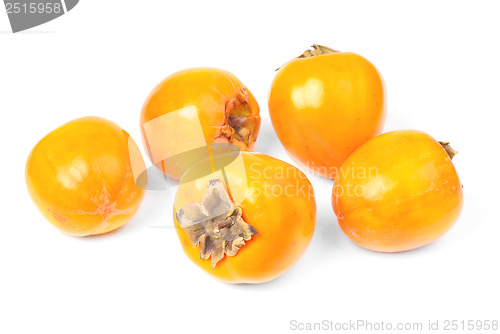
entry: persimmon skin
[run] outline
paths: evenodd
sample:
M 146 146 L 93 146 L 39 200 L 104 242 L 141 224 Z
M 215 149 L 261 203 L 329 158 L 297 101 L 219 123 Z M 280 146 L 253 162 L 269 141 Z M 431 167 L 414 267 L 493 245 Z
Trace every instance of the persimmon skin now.
M 38 142 L 31 152 L 27 160 L 25 172 L 26 183 L 31 198 L 46 219 L 55 226 L 66 233 L 75 236 L 85 236 L 106 233 L 123 226 L 137 212 L 145 191 L 136 185 L 131 164 L 131 159 L 145 170 L 145 164 L 136 146 L 131 152 L 137 153 L 130 157 L 128 144 L 135 145 L 128 133 L 111 121 L 97 117 L 85 117 L 71 121 L 54 130 Z
M 337 52 L 305 58 L 296 58 L 279 69 L 272 83 L 268 98 L 270 115 L 275 130 L 282 144 L 291 157 L 314 172 L 324 177 L 333 179 L 341 165 L 354 150 L 366 141 L 382 132 L 386 115 L 386 94 L 384 81 L 380 73 L 369 61 L 357 54 L 348 52 Z
M 440 143 L 426 133 L 413 130 L 400 130 L 379 135 L 358 148 L 343 164 L 336 179 L 332 194 L 332 204 L 340 226 L 347 236 L 359 245 L 371 250 L 383 252 L 397 252 L 410 250 L 429 244 L 447 232 L 457 220 L 461 212 L 463 204 L 462 186 L 451 159 Z
M 162 170 L 165 175 L 177 180 L 195 163 L 208 157 L 209 152 L 205 150 L 198 151 L 192 150 L 192 145 L 205 146 L 214 142 L 226 142 L 237 145 L 242 150 L 248 151 L 252 150 L 260 128 L 259 106 L 253 95 L 241 81 L 231 73 L 222 69 L 210 68 L 189 68 L 175 73 L 167 77 L 155 87 L 147 98 L 141 111 L 140 122 L 143 142 L 148 156 L 155 166 Z M 251 121 L 250 136 L 251 140 L 248 144 L 237 140 L 230 140 L 220 135 L 220 129 L 228 123 L 227 104 L 236 97 L 242 88 L 248 96 L 247 103 L 251 114 L 247 117 Z M 182 122 L 172 120 L 163 122 L 161 126 L 152 131 L 146 131 L 147 123 L 175 113 L 189 116 L 181 116 Z M 175 159 L 176 152 L 188 153 Z M 174 157 L 173 160 L 162 160 L 166 157 Z M 155 161 L 155 157 L 161 157 L 162 161 Z
M 174 222 L 181 245 L 186 255 L 198 266 L 211 275 L 225 282 L 232 283 L 260 283 L 272 280 L 285 272 L 302 256 L 310 242 L 315 226 L 316 208 L 312 186 L 306 176 L 298 169 L 282 161 L 263 154 L 250 152 L 241 152 L 247 188 L 240 187 L 243 175 L 236 169 L 226 170 L 226 174 L 229 184 L 228 189 L 236 204 L 242 209 L 244 221 L 254 227 L 258 233 L 243 245 L 235 256 L 226 256 L 212 269 L 210 259 L 200 259 L 200 247 L 192 245 L 178 221 L 175 213 L 189 203 L 201 201 L 208 183 L 214 176 L 209 174 L 193 182 L 184 183 L 183 179 L 190 173 L 185 174 L 179 184 L 174 203 Z M 236 200 L 236 193 L 244 194 L 241 200 Z

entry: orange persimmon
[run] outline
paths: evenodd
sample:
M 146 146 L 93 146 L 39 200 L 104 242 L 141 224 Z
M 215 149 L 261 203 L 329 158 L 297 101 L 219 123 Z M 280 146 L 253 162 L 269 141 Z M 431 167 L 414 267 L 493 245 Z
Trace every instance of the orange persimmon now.
M 357 54 L 348 52 L 340 52 L 315 44 L 312 51 L 308 50 L 304 54 L 281 67 L 273 80 L 269 95 L 269 111 L 274 128 L 282 144 L 291 157 L 319 175 L 333 179 L 345 159 L 358 147 L 369 139 L 381 133 L 385 121 L 386 111 L 386 97 L 384 81 L 380 73 L 369 61 Z
M 382 134 L 368 141 L 354 152 L 343 164 L 335 181 L 332 196 L 332 204 L 340 226 L 351 239 L 359 245 L 372 250 L 384 252 L 396 252 L 409 250 L 426 245 L 444 234 L 454 225 L 460 214 L 463 204 L 462 186 L 451 159 L 457 153 L 446 143 L 437 141 L 425 133 L 413 130 L 402 130 Z
M 96 117 L 84 117 L 65 124 L 51 132 L 38 142 L 31 152 L 27 160 L 25 174 L 28 191 L 35 204 L 48 221 L 66 233 L 76 236 L 83 236 L 106 233 L 122 226 L 136 213 L 143 198 L 144 192 L 136 183 L 134 175 L 138 176 L 146 168 L 138 147 L 128 133 L 111 121 Z
M 313 189 L 307 177 L 298 169 L 282 161 L 263 154 L 248 152 L 216 156 L 210 161 L 204 161 L 194 166 L 182 177 L 174 202 L 174 222 L 184 252 L 194 263 L 210 274 L 223 281 L 235 283 L 258 283 L 272 280 L 284 272 L 298 260 L 306 249 L 313 235 L 315 224 L 315 203 Z
M 207 144 L 216 142 L 233 144 L 245 151 L 252 151 L 260 126 L 259 106 L 250 91 L 232 74 L 224 70 L 212 68 L 192 68 L 177 72 L 169 76 L 156 86 L 145 101 L 140 118 L 140 122 L 143 140 L 148 156 L 153 163 L 168 176 L 178 180 L 186 170 L 200 160 L 208 158 L 209 154 Z

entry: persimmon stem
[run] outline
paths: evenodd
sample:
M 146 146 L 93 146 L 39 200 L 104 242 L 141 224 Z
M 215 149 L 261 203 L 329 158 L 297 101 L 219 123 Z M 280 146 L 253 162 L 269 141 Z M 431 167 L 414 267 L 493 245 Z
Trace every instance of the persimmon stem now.
M 314 44 L 310 47 L 314 48 L 311 50 L 307 50 L 303 52 L 304 53 L 297 58 L 307 58 L 322 55 L 337 53 L 341 52 L 325 46 Z
M 176 215 L 178 221 L 191 243 L 195 246 L 200 248 L 200 259 L 206 259 L 211 258 L 211 267 L 214 268 L 220 260 L 226 256 L 235 256 L 241 247 L 257 233 L 256 229 L 245 222 L 242 217 L 242 209 L 234 204 L 224 184 L 221 180 L 215 179 L 210 181 L 207 190 L 202 199 L 201 203 L 194 202 L 187 205 L 178 211 Z
M 256 129 L 258 130 L 260 120 L 257 116 L 252 116 L 252 111 L 249 104 L 249 92 L 245 87 L 241 87 L 233 98 L 227 102 L 225 111 L 226 115 L 225 124 L 219 128 L 215 137 L 214 140 L 225 141 L 238 145 L 242 149 L 247 150 L 252 147 L 256 139 Z
M 312 50 L 309 49 L 305 51 L 299 56 L 295 58 L 293 59 L 301 58 L 308 58 L 323 55 L 325 55 L 337 53 L 341 52 L 328 47 L 316 44 L 311 45 L 312 49 Z M 276 71 L 277 71 L 290 62 L 294 60 L 292 59 L 292 60 L 288 62 L 276 69 Z
M 451 147 L 449 142 L 439 141 L 439 142 L 443 148 L 444 148 L 448 155 L 449 155 L 450 159 L 454 159 L 452 158 L 459 152 L 451 148 Z

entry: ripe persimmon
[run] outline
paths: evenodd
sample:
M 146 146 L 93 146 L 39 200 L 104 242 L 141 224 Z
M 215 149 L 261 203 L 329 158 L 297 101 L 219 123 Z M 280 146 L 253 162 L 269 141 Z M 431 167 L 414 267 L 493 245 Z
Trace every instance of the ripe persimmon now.
M 140 118 L 140 122 L 143 140 L 148 156 L 153 163 L 168 176 L 178 180 L 187 169 L 197 162 L 209 157 L 208 144 L 216 142 L 233 144 L 245 151 L 251 151 L 258 134 L 260 125 L 259 106 L 250 91 L 232 74 L 224 70 L 212 68 L 192 68 L 177 72 L 169 76 L 156 86 L 145 101 Z
M 174 202 L 174 222 L 184 252 L 194 263 L 210 274 L 223 281 L 235 283 L 257 283 L 271 280 L 283 273 L 299 259 L 306 249 L 313 235 L 315 224 L 315 203 L 313 189 L 307 177 L 298 169 L 282 161 L 263 154 L 250 152 L 236 152 L 237 157 L 229 155 L 217 155 L 210 161 L 204 161 L 192 167 L 181 179 Z
M 369 139 L 381 133 L 385 121 L 386 111 L 386 97 L 384 81 L 380 73 L 369 61 L 357 54 L 348 52 L 340 52 L 315 44 L 312 51 L 308 50 L 299 57 L 287 63 L 279 69 L 272 83 L 269 95 L 269 111 L 274 128 L 281 142 L 291 157 L 319 175 L 333 179 L 345 159 L 358 147 Z
M 45 218 L 54 225 L 66 233 L 77 236 L 85 236 L 105 233 L 120 227 L 130 219 L 138 209 L 145 191 L 136 184 L 136 180 L 146 168 L 138 147 L 128 133 L 111 121 L 96 117 L 84 117 L 65 124 L 51 132 L 38 142 L 31 152 L 27 160 L 25 173 L 27 188 L 32 199 Z
M 457 153 L 446 143 L 437 141 L 426 133 L 413 130 L 402 130 L 382 134 L 370 140 L 360 147 L 344 162 L 335 180 L 332 196 L 332 204 L 340 226 L 345 233 L 356 243 L 368 249 L 384 252 L 396 252 L 409 250 L 426 245 L 444 234 L 454 225 L 460 214 L 463 204 L 462 186 L 451 159 Z

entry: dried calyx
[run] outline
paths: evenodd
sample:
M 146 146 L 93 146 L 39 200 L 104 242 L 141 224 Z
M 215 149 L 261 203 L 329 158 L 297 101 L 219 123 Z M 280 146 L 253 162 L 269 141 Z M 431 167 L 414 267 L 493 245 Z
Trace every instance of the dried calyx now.
M 235 96 L 226 104 L 225 111 L 225 124 L 221 126 L 216 135 L 216 140 L 223 140 L 238 145 L 241 149 L 246 150 L 251 148 L 256 139 L 256 129 L 259 123 L 259 118 L 252 115 L 252 111 L 248 102 L 249 94 L 246 88 L 242 87 L 237 92 Z
M 328 47 L 316 44 L 311 45 L 312 49 L 312 50 L 309 49 L 305 51 L 299 56 L 295 58 L 276 69 L 276 71 L 280 70 L 283 67 L 292 61 L 298 58 L 309 58 L 322 55 L 326 55 L 330 54 L 339 53 L 340 51 L 335 50 Z
M 235 256 L 238 251 L 257 231 L 250 225 L 245 222 L 242 217 L 242 209 L 236 206 L 230 197 L 222 181 L 217 179 L 210 181 L 207 189 L 202 199 L 201 203 L 190 203 L 176 213 L 177 219 L 192 244 L 196 246 L 200 245 L 200 257 L 204 259 L 211 257 L 211 263 L 212 269 L 225 256 Z
M 314 44 L 312 46 L 313 50 L 307 50 L 301 55 L 297 58 L 307 58 L 322 55 L 331 54 L 341 52 L 325 46 Z
M 454 159 L 452 158 L 459 152 L 451 148 L 451 147 L 449 142 L 439 141 L 439 144 L 444 148 L 448 155 L 449 155 L 450 159 Z

